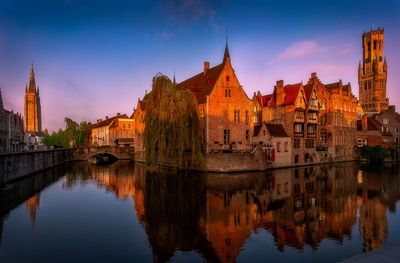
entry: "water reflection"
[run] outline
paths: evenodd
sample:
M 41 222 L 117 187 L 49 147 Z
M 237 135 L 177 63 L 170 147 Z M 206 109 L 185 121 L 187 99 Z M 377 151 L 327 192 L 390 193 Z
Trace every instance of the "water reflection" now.
M 77 163 L 66 168 L 66 176 L 61 187 L 65 190 L 94 183 L 99 188 L 114 193 L 119 200 L 133 200 L 137 218 L 147 235 L 148 242 L 152 250 L 154 261 L 161 262 L 171 260 L 177 251 L 197 251 L 207 261 L 235 262 L 251 234 L 264 229 L 273 236 L 276 249 L 283 252 L 287 246 L 302 250 L 307 246 L 317 251 L 323 239 L 334 240 L 339 246 L 347 239 L 352 239 L 355 234 L 362 238 L 362 249 L 366 251 L 383 246 L 389 232 L 387 210 L 395 212 L 395 204 L 400 198 L 398 171 L 388 171 L 378 174 L 363 172 L 352 165 L 344 164 L 294 169 L 277 170 L 267 173 L 225 174 L 203 174 L 188 176 L 177 175 L 172 171 L 162 171 L 150 170 L 141 165 L 121 162 L 108 166 L 93 166 L 82 163 Z M 31 193 L 29 196 L 25 196 L 26 208 L 34 228 L 35 217 L 40 205 L 40 193 Z M 358 224 L 358 232 L 353 234 L 354 226 Z M 3 219 L 0 215 L 0 238 Z M 0 210 L 5 214 L 15 206 L 10 206 L 8 211 Z

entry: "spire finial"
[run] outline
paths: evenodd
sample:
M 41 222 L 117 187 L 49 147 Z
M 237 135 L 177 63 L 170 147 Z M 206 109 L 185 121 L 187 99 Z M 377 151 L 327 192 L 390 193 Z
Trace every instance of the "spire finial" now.
M 173 81 L 173 85 L 175 88 L 176 84 L 175 73 L 175 66 L 174 64 L 174 68 Z
M 226 59 L 229 58 L 230 58 L 230 56 L 228 46 L 228 30 L 226 30 L 226 44 L 224 56 L 224 63 Z

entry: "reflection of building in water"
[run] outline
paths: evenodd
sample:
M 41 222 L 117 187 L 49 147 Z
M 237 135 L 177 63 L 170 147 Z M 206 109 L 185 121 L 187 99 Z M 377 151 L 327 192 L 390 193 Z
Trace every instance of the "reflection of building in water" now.
M 394 176 L 385 176 L 369 173 L 360 173 L 349 164 L 337 164 L 332 167 L 317 166 L 304 168 L 275 170 L 269 174 L 261 173 L 231 174 L 209 174 L 205 176 L 184 176 L 168 171 L 148 171 L 141 165 L 122 165 L 118 162 L 110 166 L 90 166 L 88 179 L 95 179 L 99 186 L 115 193 L 118 198 L 125 199 L 133 197 L 138 219 L 144 226 L 155 262 L 162 262 L 171 260 L 177 250 L 186 251 L 195 251 L 201 254 L 206 261 L 235 262 L 249 236 L 259 229 L 264 229 L 271 233 L 279 250 L 283 251 L 287 245 L 302 250 L 307 245 L 316 250 L 324 238 L 332 239 L 341 244 L 346 237 L 352 238 L 352 226 L 357 223 L 357 210 L 360 209 L 359 230 L 364 240 L 364 249 L 369 250 L 382 245 L 388 234 L 388 224 L 386 216 L 386 208 L 395 209 L 395 202 L 400 199 L 398 178 Z
M 40 207 L 40 193 L 38 193 L 26 200 L 25 207 L 27 211 L 29 211 L 32 229 L 34 229 L 35 226 L 36 214 Z
M 388 224 L 386 214 L 386 207 L 377 199 L 375 198 L 371 200 L 365 200 L 360 207 L 359 230 L 363 238 L 364 242 L 364 251 L 369 251 L 375 248 L 381 248 L 388 235 Z

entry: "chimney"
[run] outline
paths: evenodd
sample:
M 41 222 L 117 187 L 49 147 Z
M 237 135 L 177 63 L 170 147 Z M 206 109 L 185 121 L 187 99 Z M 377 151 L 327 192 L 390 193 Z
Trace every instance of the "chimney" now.
M 105 120 L 108 120 L 108 116 L 104 117 L 107 119 Z
M 99 119 L 99 122 L 102 122 L 102 119 Z
M 210 67 L 210 63 L 206 61 L 204 63 L 204 74 L 205 76 Z
M 117 117 L 120 117 L 121 114 L 119 113 L 117 113 Z
M 282 80 L 278 80 L 276 83 L 276 105 L 278 106 L 283 104 L 285 95 L 284 90 L 284 81 Z
M 312 72 L 314 73 L 311 73 L 311 78 L 316 78 L 317 76 L 316 72 Z

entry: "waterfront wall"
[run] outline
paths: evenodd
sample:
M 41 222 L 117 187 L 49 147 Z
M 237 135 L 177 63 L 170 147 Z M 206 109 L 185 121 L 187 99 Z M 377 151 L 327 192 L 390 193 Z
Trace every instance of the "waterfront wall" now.
M 252 153 L 210 153 L 206 154 L 206 165 L 207 171 L 212 172 L 233 172 L 256 171 L 263 171 L 269 168 L 273 168 L 271 164 L 267 164 L 265 154 L 262 149 L 258 148 Z M 164 159 L 159 161 L 159 166 L 174 167 L 178 167 L 176 160 L 170 160 Z M 144 162 L 144 152 L 135 152 L 135 162 Z M 188 154 L 184 162 L 189 164 L 192 156 Z
M 68 162 L 74 160 L 73 153 L 74 149 L 59 149 L 55 150 L 39 151 L 30 152 L 14 153 L 0 154 L 0 185 L 20 178 L 36 172 Z

